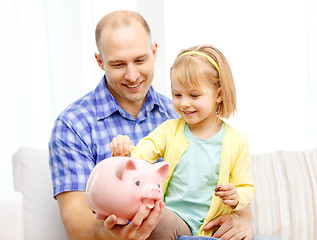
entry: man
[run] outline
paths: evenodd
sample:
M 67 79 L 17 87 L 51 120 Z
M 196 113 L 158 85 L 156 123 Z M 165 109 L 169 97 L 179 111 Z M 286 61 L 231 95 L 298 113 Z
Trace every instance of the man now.
M 158 201 L 146 220 L 142 221 L 145 215 L 146 206 L 142 205 L 133 220 L 126 226 L 116 225 L 116 216 L 111 215 L 104 221 L 97 221 L 86 201 L 85 192 L 86 182 L 91 171 L 97 163 L 111 155 L 109 144 L 113 138 L 119 134 L 130 135 L 133 145 L 167 119 L 178 117 L 173 108 L 172 102 L 166 97 L 154 91 L 151 85 L 154 73 L 154 63 L 157 53 L 157 43 L 151 43 L 150 28 L 146 22 L 139 14 L 129 11 L 117 11 L 109 14 L 100 20 L 96 28 L 96 42 L 99 54 L 95 54 L 96 61 L 101 69 L 105 72 L 105 76 L 94 90 L 72 104 L 59 116 L 55 123 L 49 144 L 50 154 L 50 164 L 55 196 L 59 206 L 63 222 L 69 239 L 81 240 L 86 239 L 134 239 L 143 240 L 147 238 L 155 227 L 161 216 L 164 203 Z M 230 215 L 220 217 L 209 223 L 208 227 L 221 226 L 213 237 L 221 237 L 225 239 L 252 239 L 252 218 L 250 208 Z

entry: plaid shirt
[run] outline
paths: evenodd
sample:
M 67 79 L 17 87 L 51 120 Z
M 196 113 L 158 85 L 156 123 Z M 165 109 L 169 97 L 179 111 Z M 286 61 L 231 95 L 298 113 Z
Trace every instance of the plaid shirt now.
M 85 191 L 87 181 L 90 173 L 96 164 L 106 158 L 111 157 L 111 151 L 109 145 L 113 138 L 119 134 L 124 134 L 130 137 L 133 145 L 136 145 L 138 141 L 149 133 L 167 119 L 179 117 L 173 107 L 171 100 L 161 94 L 155 92 L 150 86 L 145 103 L 136 119 L 120 107 L 118 103 L 108 90 L 105 84 L 106 80 L 104 76 L 94 91 L 92 91 L 66 108 L 57 119 L 54 125 L 49 143 L 49 156 L 53 187 L 54 196 L 65 191 Z

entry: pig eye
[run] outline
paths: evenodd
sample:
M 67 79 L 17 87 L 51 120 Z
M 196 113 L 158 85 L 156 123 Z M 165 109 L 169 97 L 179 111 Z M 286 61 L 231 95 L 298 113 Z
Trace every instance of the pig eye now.
M 158 188 L 162 187 L 160 186 L 162 185 L 158 184 Z
M 134 182 L 136 186 L 140 186 L 140 180 L 138 178 L 134 178 Z

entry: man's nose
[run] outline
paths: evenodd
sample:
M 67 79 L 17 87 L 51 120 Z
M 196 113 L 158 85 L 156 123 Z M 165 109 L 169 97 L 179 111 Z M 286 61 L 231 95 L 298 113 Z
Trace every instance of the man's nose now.
M 131 64 L 132 65 L 127 65 L 125 76 L 125 79 L 131 82 L 135 82 L 139 78 L 139 74 L 140 75 L 138 70 L 137 67 Z

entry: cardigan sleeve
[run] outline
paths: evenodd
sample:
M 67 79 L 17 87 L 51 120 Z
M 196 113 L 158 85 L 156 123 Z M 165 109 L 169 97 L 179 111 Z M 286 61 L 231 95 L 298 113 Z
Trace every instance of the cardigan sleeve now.
M 159 126 L 155 129 L 147 136 L 141 139 L 138 144 L 134 147 L 133 147 L 131 155 L 133 157 L 145 160 L 151 163 L 152 163 L 156 162 L 159 158 L 163 156 L 165 151 L 166 141 L 165 134 L 166 136 L 166 122 L 165 122 Z
M 234 163 L 232 168 L 230 172 L 230 182 L 234 183 L 235 187 L 237 188 L 239 199 L 239 203 L 235 210 L 239 210 L 251 204 L 255 194 L 255 188 L 252 177 L 251 164 L 251 159 L 249 151 L 249 145 L 247 139 L 243 135 L 239 137 L 240 139 L 239 144 L 235 147 L 238 147 L 237 151 L 232 162 Z

